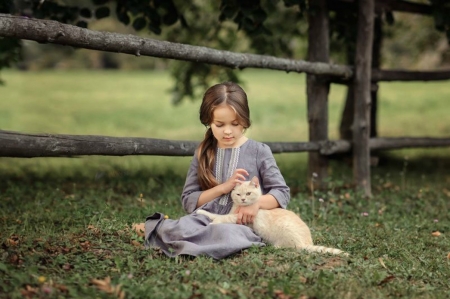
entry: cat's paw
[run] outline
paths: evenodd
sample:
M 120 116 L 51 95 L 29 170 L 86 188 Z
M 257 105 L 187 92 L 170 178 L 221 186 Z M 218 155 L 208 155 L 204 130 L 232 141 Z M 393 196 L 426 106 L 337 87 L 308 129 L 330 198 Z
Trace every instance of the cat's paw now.
M 204 210 L 200 209 L 195 212 L 198 214 L 200 214 L 208 216 L 210 213 Z
M 198 211 L 197 209 L 197 214 L 205 215 L 206 216 L 212 220 L 214 219 L 213 213 L 212 215 L 210 212 L 200 209 Z

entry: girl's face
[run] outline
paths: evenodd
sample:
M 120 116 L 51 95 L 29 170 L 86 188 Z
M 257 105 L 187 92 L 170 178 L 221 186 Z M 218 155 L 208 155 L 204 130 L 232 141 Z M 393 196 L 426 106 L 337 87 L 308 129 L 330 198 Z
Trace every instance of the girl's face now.
M 244 128 L 238 121 L 236 112 L 228 105 L 222 105 L 217 107 L 216 107 L 213 113 L 213 120 L 210 125 L 212 130 L 212 132 L 218 143 L 218 148 L 231 148 L 239 146 L 241 143 L 240 139 L 244 136 L 243 134 Z

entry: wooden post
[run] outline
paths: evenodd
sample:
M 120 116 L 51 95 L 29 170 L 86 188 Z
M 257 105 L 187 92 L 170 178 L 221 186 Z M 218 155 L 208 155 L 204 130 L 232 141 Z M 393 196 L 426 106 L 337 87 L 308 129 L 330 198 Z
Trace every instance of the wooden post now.
M 357 186 L 364 191 L 365 195 L 371 197 L 370 148 L 369 144 L 370 136 L 370 117 L 371 95 L 371 75 L 372 55 L 374 24 L 374 0 L 359 0 L 358 5 L 357 40 L 356 45 L 354 87 L 355 103 L 353 129 L 353 165 L 354 179 Z
M 315 75 L 307 74 L 307 101 L 309 133 L 309 141 L 328 140 L 328 104 L 329 82 Z M 329 63 L 329 20 L 326 0 L 319 0 L 311 2 L 311 9 L 308 18 L 309 27 L 308 32 L 308 60 L 311 62 L 320 62 Z M 328 164 L 328 159 L 324 156 L 317 152 L 310 152 L 308 159 L 308 173 L 309 187 L 312 182 L 315 187 L 325 187 L 325 179 L 327 178 Z
M 381 52 L 383 36 L 382 25 L 382 21 L 381 14 L 377 14 L 374 18 L 374 29 L 372 57 L 372 69 L 380 69 L 381 63 Z M 378 99 L 378 89 L 379 87 L 378 82 L 373 82 L 371 90 L 371 111 L 370 118 L 371 122 L 370 131 L 370 137 L 374 138 L 378 136 L 377 127 L 377 121 Z
M 352 84 L 348 84 L 346 98 L 339 129 L 341 139 L 352 140 L 352 127 L 354 120 L 354 88 Z M 381 49 L 383 36 L 382 33 L 382 24 L 381 15 L 376 15 L 374 22 L 374 36 L 372 56 L 372 70 L 376 70 L 380 69 L 381 63 Z M 370 118 L 371 122 L 370 129 L 370 137 L 374 138 L 378 136 L 377 131 L 377 122 L 378 82 L 374 81 L 373 75 L 372 73 L 371 100 L 371 107 Z M 352 47 L 347 50 L 347 65 L 354 65 L 355 52 L 350 50 Z

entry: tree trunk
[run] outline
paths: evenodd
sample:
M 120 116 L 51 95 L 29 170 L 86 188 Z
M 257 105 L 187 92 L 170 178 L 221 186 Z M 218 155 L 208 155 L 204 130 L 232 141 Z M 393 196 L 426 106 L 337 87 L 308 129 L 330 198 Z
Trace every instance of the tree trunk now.
M 328 140 L 328 104 L 329 82 L 309 73 L 307 76 L 307 97 L 309 132 L 309 141 Z M 314 2 L 314 12 L 308 16 L 309 25 L 308 40 L 308 60 L 312 62 L 318 62 L 329 63 L 329 25 L 328 12 L 326 0 L 321 0 Z M 318 152 L 310 152 L 308 159 L 308 176 L 309 182 L 308 186 L 313 186 L 316 188 L 324 188 L 326 182 L 328 167 L 328 159 L 323 155 Z
M 353 127 L 353 169 L 355 182 L 359 189 L 362 189 L 366 196 L 371 196 L 370 163 L 370 147 L 369 143 L 370 135 L 370 117 L 371 95 L 371 73 L 372 53 L 374 26 L 374 0 L 359 0 L 358 11 L 357 36 L 355 62 L 354 93 L 355 95 L 355 113 Z

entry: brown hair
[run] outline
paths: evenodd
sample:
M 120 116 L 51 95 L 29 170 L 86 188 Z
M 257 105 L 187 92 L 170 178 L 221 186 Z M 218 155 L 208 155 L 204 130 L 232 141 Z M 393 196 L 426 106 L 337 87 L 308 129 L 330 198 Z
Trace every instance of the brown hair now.
M 215 161 L 215 154 L 217 145 L 217 141 L 213 135 L 212 130 L 209 126 L 213 122 L 214 110 L 221 105 L 229 105 L 236 113 L 238 122 L 246 129 L 250 127 L 251 123 L 250 118 L 250 112 L 245 91 L 237 84 L 233 82 L 224 82 L 211 87 L 205 92 L 199 112 L 201 123 L 207 127 L 204 139 L 200 144 L 197 151 L 199 164 L 197 176 L 202 190 L 206 190 L 218 185 L 218 183 L 213 173 L 213 169 Z

